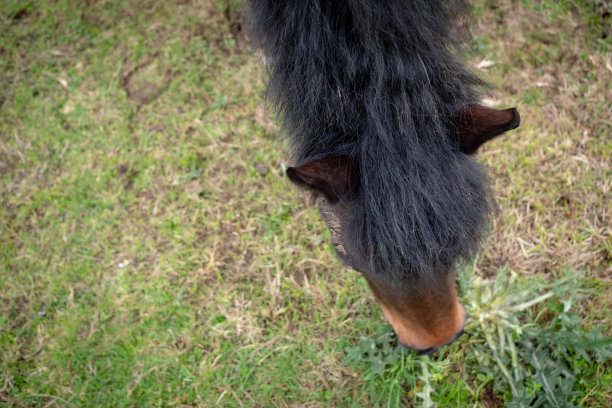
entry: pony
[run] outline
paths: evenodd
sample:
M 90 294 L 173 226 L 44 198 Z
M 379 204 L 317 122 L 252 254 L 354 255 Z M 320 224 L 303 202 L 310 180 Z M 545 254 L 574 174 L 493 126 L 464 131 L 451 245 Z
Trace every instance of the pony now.
M 246 0 L 244 27 L 253 47 L 262 53 L 269 76 L 266 96 L 279 115 L 294 165 L 285 171 L 291 182 L 312 192 L 340 259 L 364 276 L 401 344 L 426 355 L 460 337 L 468 314 L 458 301 L 455 280 L 457 262 L 474 257 L 496 206 L 484 168 L 472 157 L 482 144 L 519 125 L 521 119 L 516 108 L 498 110 L 479 105 L 480 91 L 487 86 L 460 59 L 470 36 L 467 24 L 471 8 L 466 0 Z

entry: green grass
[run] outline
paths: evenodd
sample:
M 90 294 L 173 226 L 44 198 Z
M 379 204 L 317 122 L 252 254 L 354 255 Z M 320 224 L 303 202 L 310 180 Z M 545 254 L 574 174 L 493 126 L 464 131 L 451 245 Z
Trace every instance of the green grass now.
M 608 406 L 612 404 L 610 358 L 612 242 L 610 231 L 612 127 L 612 74 L 610 18 L 603 1 L 558 2 L 543 0 L 475 2 L 473 67 L 484 58 L 495 63 L 479 71 L 493 85 L 489 99 L 501 106 L 518 105 L 524 122 L 519 130 L 488 145 L 479 157 L 490 169 L 501 211 L 480 256 L 460 272 L 460 291 L 471 316 L 466 336 L 429 358 L 399 348 L 364 280 L 335 259 L 327 230 L 305 194 L 296 191 L 282 174 L 287 163 L 281 131 L 261 101 L 266 73 L 237 30 L 238 3 L 151 1 L 34 2 L 7 0 L 0 11 L 0 406 L 438 406 L 442 407 L 555 406 Z

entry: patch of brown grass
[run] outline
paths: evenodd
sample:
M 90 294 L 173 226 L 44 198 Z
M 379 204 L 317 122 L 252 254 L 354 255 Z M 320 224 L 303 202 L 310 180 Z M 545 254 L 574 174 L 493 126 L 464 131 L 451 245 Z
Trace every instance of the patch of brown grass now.
M 517 132 L 489 145 L 481 156 L 490 168 L 502 214 L 496 221 L 489 241 L 477 266 L 481 273 L 486 274 L 507 263 L 514 270 L 530 274 L 565 268 L 586 269 L 595 277 L 609 282 L 612 277 L 609 252 L 611 200 L 610 193 L 610 145 L 612 85 L 611 55 L 601 53 L 584 43 L 586 27 L 575 10 L 569 14 L 570 18 L 553 19 L 545 13 L 527 13 L 521 4 L 513 2 L 497 2 L 497 20 L 485 17 L 476 28 L 475 35 L 483 35 L 497 25 L 498 32 L 486 57 L 496 61 L 487 76 L 494 79 L 494 99 L 507 106 L 520 97 L 518 104 L 523 123 Z

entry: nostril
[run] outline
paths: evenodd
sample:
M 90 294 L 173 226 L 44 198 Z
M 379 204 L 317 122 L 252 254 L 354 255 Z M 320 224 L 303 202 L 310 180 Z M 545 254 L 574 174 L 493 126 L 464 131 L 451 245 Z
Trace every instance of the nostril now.
M 419 355 L 429 355 L 433 353 L 438 350 L 438 347 L 432 347 L 427 349 L 421 350 L 416 350 Z
M 459 339 L 464 333 L 464 329 L 462 328 L 454 337 L 451 341 L 451 343 Z
M 467 313 L 465 313 L 464 318 L 463 325 L 459 331 L 455 333 L 455 335 L 447 342 L 439 346 L 431 347 L 423 349 L 410 346 L 408 344 L 404 343 L 398 339 L 398 344 L 407 349 L 413 350 L 419 355 L 429 355 L 435 352 L 442 347 L 450 344 L 458 340 L 464 333 L 465 324 L 467 323 L 468 317 Z M 465 311 L 465 308 L 462 309 Z
M 420 355 L 428 355 L 433 353 L 438 350 L 439 347 L 432 347 L 425 349 L 419 349 L 409 346 L 404 343 L 400 341 L 397 342 L 403 347 L 408 349 L 413 350 L 416 352 Z
M 432 347 L 424 349 L 420 349 L 409 346 L 406 344 L 398 340 L 398 343 L 402 346 L 408 349 L 413 350 L 418 354 L 421 355 L 429 355 L 437 351 L 442 346 L 438 347 Z M 464 330 L 463 328 L 458 332 L 456 333 L 452 340 L 451 340 L 443 345 L 448 345 L 454 342 L 459 339 L 460 336 L 464 334 Z

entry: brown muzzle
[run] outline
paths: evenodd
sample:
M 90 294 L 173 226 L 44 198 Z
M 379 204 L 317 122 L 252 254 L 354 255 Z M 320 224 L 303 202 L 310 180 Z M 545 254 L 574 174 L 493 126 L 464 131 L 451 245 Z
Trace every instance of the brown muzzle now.
M 462 334 L 467 315 L 464 307 L 458 303 L 457 294 L 454 281 L 455 273 L 450 273 L 443 285 L 424 285 L 417 290 L 411 288 L 405 291 L 400 291 L 395 288 L 391 289 L 373 279 L 366 278 L 378 301 L 386 318 L 392 326 L 401 344 L 424 354 L 432 353 L 440 347 L 453 342 Z

